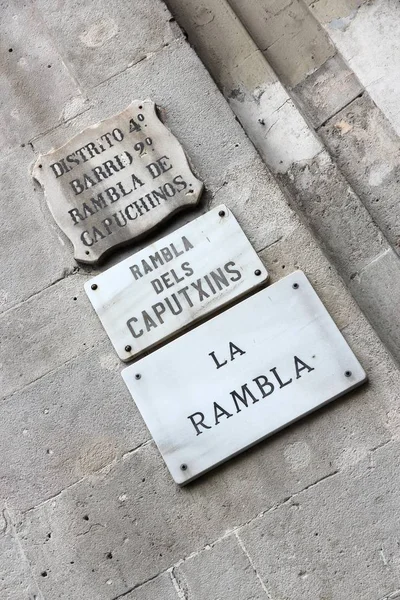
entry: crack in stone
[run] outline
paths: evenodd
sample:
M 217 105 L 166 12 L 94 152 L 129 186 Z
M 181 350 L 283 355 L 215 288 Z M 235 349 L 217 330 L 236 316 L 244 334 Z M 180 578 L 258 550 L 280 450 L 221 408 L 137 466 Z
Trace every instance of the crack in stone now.
M 129 594 L 133 591 L 145 585 L 163 575 L 167 571 L 163 571 L 152 577 L 144 581 L 139 583 L 121 594 L 117 595 L 110 600 L 118 600 L 125 597 L 125 596 Z
M 247 558 L 257 578 L 258 579 L 263 590 L 266 594 L 269 600 L 273 600 L 273 599 L 269 591 L 266 587 L 261 577 L 258 572 L 252 559 L 243 542 L 240 538 L 238 532 L 239 531 L 235 531 L 235 536 L 237 540 L 238 544 Z
M 182 38 L 175 38 L 168 43 L 168 46 L 163 45 L 157 48 L 153 51 L 149 52 L 143 56 L 129 64 L 120 71 L 111 75 L 107 78 L 98 83 L 99 84 L 94 85 L 92 89 L 95 89 L 106 83 L 114 78 L 119 76 L 124 73 L 130 69 L 147 60 L 161 53 L 167 49 L 168 50 L 172 45 L 179 46 L 182 42 Z
M 189 590 L 186 582 L 181 576 L 180 578 L 174 566 L 170 571 L 170 576 L 176 591 L 180 600 L 189 600 Z

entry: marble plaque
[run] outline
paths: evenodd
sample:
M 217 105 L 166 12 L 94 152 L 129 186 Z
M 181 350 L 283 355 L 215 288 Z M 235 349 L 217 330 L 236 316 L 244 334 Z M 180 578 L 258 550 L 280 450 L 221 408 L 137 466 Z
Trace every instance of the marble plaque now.
M 366 380 L 366 374 L 302 271 L 297 271 L 245 300 L 122 371 L 122 375 L 175 481 L 180 485 L 188 482 L 300 418 L 351 390 Z M 268 472 L 267 450 L 265 467 Z
M 197 203 L 204 185 L 193 175 L 181 145 L 157 116 L 155 104 L 149 100 L 137 100 L 121 113 L 88 128 L 77 135 L 60 148 L 40 156 L 33 168 L 33 175 L 44 188 L 46 199 L 54 219 L 73 244 L 75 260 L 91 264 L 96 263 L 114 248 L 141 236 L 164 221 L 178 210 Z
M 237 298 L 266 282 L 268 273 L 231 211 L 225 205 L 221 205 L 114 266 L 85 284 L 86 292 L 120 358 L 124 361 L 129 361 Z

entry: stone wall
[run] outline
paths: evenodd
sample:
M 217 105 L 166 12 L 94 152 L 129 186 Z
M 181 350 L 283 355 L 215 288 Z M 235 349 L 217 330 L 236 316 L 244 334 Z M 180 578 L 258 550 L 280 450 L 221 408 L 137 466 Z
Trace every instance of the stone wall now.
M 159 0 L 100 0 L 94 5 L 76 0 L 20 2 L 9 0 L 1 3 L 2 124 L 0 130 L 2 187 L 1 344 L 0 596 L 4 600 L 242 600 L 250 599 L 387 600 L 400 597 L 399 508 L 400 479 L 396 462 L 400 447 L 399 388 L 400 333 L 398 311 L 400 296 L 398 174 L 400 112 L 398 108 L 399 6 L 395 0 L 199 0 L 168 0 L 168 7 Z M 121 365 L 83 290 L 83 284 L 100 270 L 75 264 L 70 244 L 53 221 L 39 187 L 29 174 L 37 154 L 61 145 L 85 127 L 124 109 L 132 99 L 148 97 L 162 107 L 164 120 L 183 145 L 206 189 L 198 209 L 183 213 L 162 230 L 165 234 L 224 201 L 232 210 L 270 272 L 272 282 L 300 267 L 307 275 L 369 375 L 370 382 L 182 489 L 175 486 L 122 380 Z M 105 266 L 110 266 L 160 236 L 156 234 L 113 256 Z

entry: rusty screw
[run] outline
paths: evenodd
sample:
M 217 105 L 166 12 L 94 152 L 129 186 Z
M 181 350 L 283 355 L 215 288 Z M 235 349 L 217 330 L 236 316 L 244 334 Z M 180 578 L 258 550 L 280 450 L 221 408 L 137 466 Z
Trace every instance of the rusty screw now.
M 98 287 L 98 285 L 94 283 L 91 285 L 91 289 L 94 290 L 96 290 Z

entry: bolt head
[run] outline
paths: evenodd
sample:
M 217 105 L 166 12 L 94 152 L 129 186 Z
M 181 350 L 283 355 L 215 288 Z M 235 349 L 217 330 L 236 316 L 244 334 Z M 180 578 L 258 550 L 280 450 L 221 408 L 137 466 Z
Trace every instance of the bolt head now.
M 186 471 L 188 467 L 187 466 L 186 464 L 181 464 L 180 468 L 181 468 L 182 471 Z
M 137 380 L 141 379 L 141 374 L 137 373 L 136 375 L 135 373 L 135 379 Z
M 260 269 L 256 269 L 254 272 L 254 273 L 256 276 L 260 276 L 261 275 L 261 271 Z
M 125 347 L 125 351 L 127 352 L 131 352 L 132 348 L 130 345 L 126 345 Z
M 295 283 L 292 285 L 293 289 L 298 289 L 299 288 L 299 284 L 297 283 Z
M 350 377 L 352 376 L 352 372 L 348 370 L 346 371 L 345 372 L 345 376 L 349 378 Z
M 92 291 L 93 290 L 96 290 L 98 287 L 99 286 L 95 283 L 94 282 L 91 286 Z
M 219 213 L 218 213 L 220 217 L 224 217 L 226 213 L 224 210 L 220 210 Z

